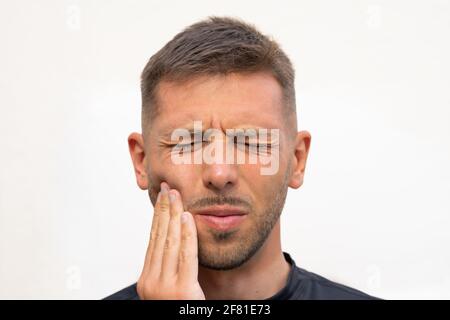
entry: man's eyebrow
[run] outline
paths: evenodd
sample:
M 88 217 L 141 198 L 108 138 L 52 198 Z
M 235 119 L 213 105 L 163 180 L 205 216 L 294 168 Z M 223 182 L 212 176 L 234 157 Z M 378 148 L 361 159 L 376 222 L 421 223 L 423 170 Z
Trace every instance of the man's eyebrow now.
M 238 127 L 226 128 L 225 129 L 225 134 L 228 132 L 236 134 L 245 134 L 245 132 L 251 132 L 261 130 L 267 130 L 267 132 L 271 132 L 269 131 L 273 129 L 279 129 L 277 128 L 266 128 L 258 126 L 247 126 L 243 127 L 237 126 Z M 194 135 L 194 133 L 198 133 L 198 131 L 196 131 L 192 125 L 189 125 L 189 126 L 173 128 L 163 131 L 160 135 L 160 137 L 170 139 L 174 131 L 180 129 L 184 131 L 186 130 L 192 135 Z M 222 131 L 222 130 L 215 128 L 202 128 L 201 132 L 203 136 L 204 135 L 206 131 L 211 129 L 218 130 Z
M 253 131 L 257 131 L 261 129 L 268 129 L 266 128 L 255 126 L 249 126 L 247 127 L 242 127 L 228 128 L 225 130 L 229 130 L 237 132 Z M 269 128 L 268 130 L 270 130 Z
M 168 130 L 165 130 L 159 134 L 160 138 L 168 140 L 172 140 L 172 136 L 175 130 L 183 130 L 183 133 L 186 129 L 191 135 L 193 135 L 195 131 L 193 127 L 194 126 L 188 126 L 184 127 L 172 128 Z M 204 133 L 204 130 L 203 131 Z

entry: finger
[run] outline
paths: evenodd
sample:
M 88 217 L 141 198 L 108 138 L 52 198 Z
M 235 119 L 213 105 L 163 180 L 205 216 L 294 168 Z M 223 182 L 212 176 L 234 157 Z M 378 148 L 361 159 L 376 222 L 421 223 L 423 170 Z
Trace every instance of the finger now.
M 160 209 L 162 205 L 161 206 L 162 195 L 166 193 L 169 189 L 168 185 L 166 183 L 162 182 L 160 185 L 160 191 L 158 194 L 157 200 L 155 204 L 154 211 L 154 223 L 152 223 L 151 238 L 153 238 L 153 240 L 151 243 L 151 251 L 153 251 L 156 240 L 156 236 L 158 225 L 159 218 L 161 214 L 161 210 Z
M 154 211 L 157 211 L 158 219 L 157 226 L 153 238 L 154 238 L 154 242 L 150 259 L 149 273 L 151 273 L 155 276 L 159 276 L 161 269 L 163 252 L 164 248 L 170 216 L 170 206 L 169 202 L 168 193 L 169 189 L 167 184 L 163 183 L 161 185 L 161 193 L 160 200 Z
M 179 259 L 178 280 L 182 283 L 191 283 L 194 281 L 198 281 L 198 247 L 197 232 L 195 222 L 192 214 L 186 211 L 182 214 L 181 221 L 181 239 Z
M 159 204 L 159 203 L 161 196 L 161 192 L 159 192 L 157 198 L 155 205 L 155 209 L 153 213 L 152 223 L 151 228 L 149 243 L 147 249 L 145 258 L 144 262 L 143 273 L 147 273 L 150 262 L 154 246 L 155 240 L 156 231 L 158 222 L 159 212 L 156 208 Z
M 170 218 L 163 259 L 162 268 L 162 278 L 167 277 L 169 278 L 177 274 L 178 264 L 178 258 L 180 246 L 181 230 L 181 215 L 183 212 L 183 207 L 180 194 L 177 190 L 172 189 L 169 193 L 170 209 Z

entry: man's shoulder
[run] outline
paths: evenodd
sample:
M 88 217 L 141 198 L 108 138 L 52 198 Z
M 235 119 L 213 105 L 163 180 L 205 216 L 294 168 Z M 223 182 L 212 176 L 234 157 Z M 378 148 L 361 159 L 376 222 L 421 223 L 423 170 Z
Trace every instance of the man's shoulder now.
M 139 297 L 137 293 L 137 283 L 135 283 L 131 285 L 122 289 L 115 293 L 103 299 L 104 300 L 139 300 Z
M 374 297 L 354 288 L 335 282 L 315 273 L 308 271 L 295 265 L 295 277 L 301 290 L 301 299 L 314 300 L 318 299 L 321 300 L 379 300 L 379 298 Z
M 295 291 L 294 296 L 290 299 L 323 300 L 380 300 L 378 298 L 371 296 L 361 291 L 333 281 L 317 274 L 296 266 L 295 266 L 291 281 Z M 138 300 L 140 299 L 137 293 L 136 283 L 134 283 L 103 299 L 106 300 Z

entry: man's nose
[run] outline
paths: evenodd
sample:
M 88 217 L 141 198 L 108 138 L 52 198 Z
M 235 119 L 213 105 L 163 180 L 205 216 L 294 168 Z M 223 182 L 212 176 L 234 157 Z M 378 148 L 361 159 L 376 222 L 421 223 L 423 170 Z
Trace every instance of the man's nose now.
M 236 165 L 224 163 L 222 164 L 216 163 L 211 164 L 203 164 L 203 182 L 206 188 L 212 189 L 215 191 L 225 191 L 231 188 L 236 185 L 238 176 Z

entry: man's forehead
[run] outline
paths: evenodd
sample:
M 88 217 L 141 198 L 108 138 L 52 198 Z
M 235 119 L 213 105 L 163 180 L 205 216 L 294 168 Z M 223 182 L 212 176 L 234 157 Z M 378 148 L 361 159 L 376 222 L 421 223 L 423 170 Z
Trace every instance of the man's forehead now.
M 158 116 L 153 120 L 153 126 L 159 136 L 169 136 L 173 130 L 180 128 L 194 130 L 194 121 L 202 121 L 204 131 L 209 128 L 225 129 L 242 128 L 278 128 L 283 124 L 282 100 L 282 90 L 275 78 L 265 73 L 254 73 L 256 74 L 244 75 L 238 74 L 226 76 L 208 76 L 198 77 L 191 80 L 178 83 L 166 81 L 161 82 L 157 91 Z
M 207 110 L 223 111 L 239 113 L 243 113 L 247 110 L 249 114 L 254 113 L 256 109 L 260 112 L 268 111 L 273 112 L 280 108 L 283 104 L 283 96 L 281 87 L 274 77 L 260 72 L 254 74 L 246 75 L 236 74 L 232 75 L 212 76 L 203 76 L 181 82 L 163 81 L 159 84 L 156 93 L 156 98 L 158 106 L 161 112 L 168 113 L 195 113 L 203 113 Z

